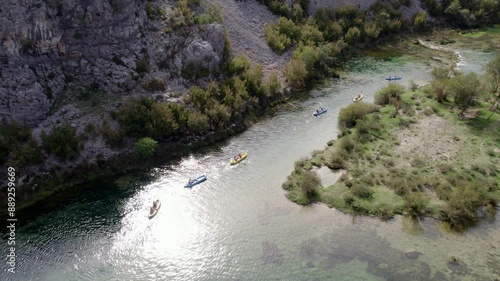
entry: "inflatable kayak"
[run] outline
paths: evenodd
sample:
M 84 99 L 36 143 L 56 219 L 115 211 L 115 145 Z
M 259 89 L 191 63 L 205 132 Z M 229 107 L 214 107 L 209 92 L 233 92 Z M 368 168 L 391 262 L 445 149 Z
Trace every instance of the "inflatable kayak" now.
M 158 212 L 158 210 L 159 210 L 161 206 L 161 202 L 158 200 L 154 201 L 156 202 L 156 208 L 152 214 L 151 212 L 148 216 L 149 219 L 153 218 Z
M 354 97 L 352 101 L 355 102 L 362 100 L 364 97 L 364 95 L 362 94 L 358 94 L 355 98 Z
M 188 182 L 185 186 L 186 187 L 190 188 L 207 180 L 207 176 L 205 175 L 201 175 L 203 176 L 200 176 L 195 179 L 193 179 L 189 181 Z
M 327 112 L 327 108 L 323 107 L 321 108 L 316 110 L 313 114 L 314 116 L 318 116 L 322 114 Z
M 245 159 L 246 159 L 247 155 L 247 153 L 241 153 L 239 157 L 238 155 L 230 159 L 230 165 L 234 165 L 239 163 Z
M 385 79 L 389 81 L 396 80 L 400 80 L 403 78 L 400 76 L 390 76 L 386 78 Z

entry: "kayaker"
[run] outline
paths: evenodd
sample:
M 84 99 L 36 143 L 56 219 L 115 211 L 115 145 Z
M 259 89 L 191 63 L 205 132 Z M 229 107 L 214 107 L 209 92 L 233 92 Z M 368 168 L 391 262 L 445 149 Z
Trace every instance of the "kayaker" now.
M 150 207 L 150 214 L 153 214 L 155 210 L 155 208 L 154 207 Z

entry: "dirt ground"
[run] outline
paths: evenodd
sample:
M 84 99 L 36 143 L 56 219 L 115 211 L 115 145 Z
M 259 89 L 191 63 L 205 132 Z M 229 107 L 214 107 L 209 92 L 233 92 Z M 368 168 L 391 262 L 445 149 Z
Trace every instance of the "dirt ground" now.
M 445 161 L 456 157 L 459 152 L 460 142 L 460 137 L 454 126 L 447 120 L 437 116 L 433 115 L 431 116 L 427 116 L 420 120 L 415 124 L 399 132 L 397 136 L 399 140 L 400 144 L 395 147 L 395 151 L 401 155 L 409 154 L 423 157 L 437 161 Z

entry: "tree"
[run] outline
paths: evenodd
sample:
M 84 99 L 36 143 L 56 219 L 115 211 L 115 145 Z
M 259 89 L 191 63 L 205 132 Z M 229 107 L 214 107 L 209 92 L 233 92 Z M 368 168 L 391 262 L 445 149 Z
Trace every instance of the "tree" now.
M 306 65 L 303 61 L 296 59 L 292 59 L 285 67 L 285 73 L 287 80 L 291 86 L 297 89 L 298 89 L 302 88 L 306 78 L 308 74 L 306 67 Z
M 377 92 L 376 91 L 374 102 L 379 105 L 385 105 L 390 103 L 391 102 L 391 98 L 393 99 L 400 100 L 400 96 L 404 93 L 405 87 L 399 84 L 392 83 L 382 89 Z
M 196 110 L 189 114 L 187 124 L 189 129 L 197 133 L 205 131 L 209 128 L 208 117 L 202 113 Z
M 456 106 L 461 110 L 459 115 L 463 117 L 463 113 L 469 108 L 471 101 L 479 96 L 480 92 L 480 82 L 476 73 L 471 73 L 466 75 L 460 75 L 455 77 L 450 80 L 450 90 L 454 98 L 452 109 Z
M 72 127 L 68 124 L 64 124 L 58 127 L 54 127 L 49 135 L 46 135 L 44 131 L 42 131 L 42 143 L 45 149 L 48 153 L 52 154 L 64 159 L 77 157 L 79 153 L 79 141 L 76 135 L 76 129 Z
M 269 77 L 268 81 L 266 85 L 266 96 L 271 97 L 275 95 L 279 90 L 281 86 L 277 76 L 276 72 L 272 72 Z
M 354 44 L 355 43 L 360 39 L 361 35 L 361 34 L 360 30 L 356 27 L 350 27 L 345 36 L 345 40 L 350 44 Z
M 138 140 L 134 145 L 134 151 L 141 157 L 145 158 L 150 157 L 155 153 L 158 143 L 154 139 L 147 137 Z
M 155 134 L 160 135 L 167 135 L 171 134 L 178 129 L 178 125 L 176 122 L 175 117 L 167 103 L 156 103 L 152 105 L 151 114 L 151 122 L 153 126 Z
M 486 80 L 488 84 L 490 89 L 490 93 L 493 95 L 497 94 L 497 97 L 500 97 L 500 91 L 499 93 L 500 87 L 500 56 L 496 56 L 493 60 L 488 63 L 485 68 L 486 76 Z
M 423 31 L 427 29 L 426 24 L 427 17 L 427 13 L 425 11 L 421 11 L 415 15 L 414 24 L 414 29 L 417 31 Z

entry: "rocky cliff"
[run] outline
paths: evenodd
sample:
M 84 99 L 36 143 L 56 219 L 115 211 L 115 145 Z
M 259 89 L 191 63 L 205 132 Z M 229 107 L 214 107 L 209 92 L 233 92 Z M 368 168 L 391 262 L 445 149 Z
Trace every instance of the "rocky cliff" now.
M 14 121 L 34 127 L 38 126 L 58 110 L 57 104 L 64 104 L 63 98 L 80 91 L 99 91 L 117 98 L 146 92 L 145 85 L 154 79 L 165 86 L 159 87 L 161 94 L 183 89 L 188 82 L 181 77 L 185 69 L 200 68 L 210 71 L 216 71 L 223 60 L 224 40 L 224 31 L 221 25 L 215 24 L 199 27 L 187 27 L 173 31 L 169 26 L 169 17 L 173 10 L 176 1 L 160 0 L 154 1 L 132 0 L 49 0 L 45 1 L 35 0 L 20 1 L 16 0 L 3 0 L 0 9 L 0 59 L 0 122 L 4 124 Z

